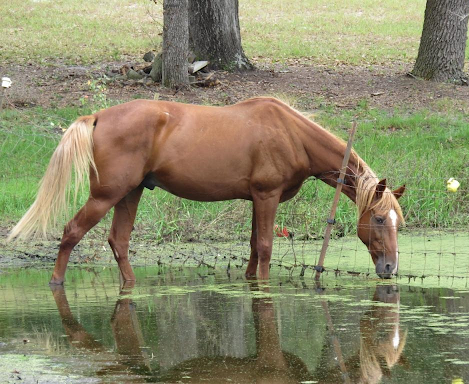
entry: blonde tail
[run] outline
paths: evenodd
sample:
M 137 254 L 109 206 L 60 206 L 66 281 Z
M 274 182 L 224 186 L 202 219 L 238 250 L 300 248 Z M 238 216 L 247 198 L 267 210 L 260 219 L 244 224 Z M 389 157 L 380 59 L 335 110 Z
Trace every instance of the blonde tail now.
M 35 235 L 46 238 L 47 228 L 55 226 L 58 216 L 67 209 L 70 201 L 70 194 L 69 185 L 73 168 L 75 175 L 75 197 L 85 178 L 89 176 L 90 166 L 98 175 L 93 155 L 93 130 L 95 122 L 95 116 L 84 116 L 77 119 L 66 131 L 52 156 L 45 174 L 41 182 L 36 199 L 27 212 L 12 230 L 8 237 L 8 241 L 15 239 L 25 239 Z

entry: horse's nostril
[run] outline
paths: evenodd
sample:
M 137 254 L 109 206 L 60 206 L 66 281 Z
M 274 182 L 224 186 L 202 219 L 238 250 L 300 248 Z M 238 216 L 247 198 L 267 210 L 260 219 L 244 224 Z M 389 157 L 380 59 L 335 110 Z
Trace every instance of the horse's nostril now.
M 387 263 L 385 266 L 384 271 L 384 273 L 390 273 L 392 272 L 392 268 L 391 264 Z

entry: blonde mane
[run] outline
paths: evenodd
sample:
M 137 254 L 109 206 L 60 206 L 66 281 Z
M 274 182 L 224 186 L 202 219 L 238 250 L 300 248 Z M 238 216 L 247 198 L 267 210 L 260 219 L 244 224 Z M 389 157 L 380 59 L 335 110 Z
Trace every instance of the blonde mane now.
M 376 188 L 379 182 L 379 180 L 370 168 L 362 161 L 363 171 L 357 178 L 356 189 L 356 204 L 360 218 L 366 211 L 373 209 L 378 209 L 387 211 L 394 209 L 402 223 L 405 222 L 401 208 L 396 198 L 393 194 L 392 191 L 386 188 L 382 196 L 383 197 L 374 203 L 374 199 Z M 355 156 L 359 156 L 354 153 Z

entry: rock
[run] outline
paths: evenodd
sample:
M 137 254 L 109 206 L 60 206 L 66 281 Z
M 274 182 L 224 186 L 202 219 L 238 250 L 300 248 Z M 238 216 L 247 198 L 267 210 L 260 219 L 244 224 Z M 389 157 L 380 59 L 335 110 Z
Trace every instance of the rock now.
M 162 55 L 160 52 L 154 59 L 152 64 L 152 68 L 150 72 L 150 76 L 154 82 L 160 82 L 162 79 Z
M 142 75 L 134 70 L 133 69 L 129 69 L 127 72 L 127 78 L 131 80 L 139 80 L 143 78 L 143 75 Z
M 105 76 L 111 79 L 115 78 L 115 77 L 119 76 L 120 72 L 119 71 L 111 70 L 105 72 Z
M 150 52 L 145 53 L 143 57 L 144 61 L 148 62 L 152 62 L 154 60 L 155 56 L 155 55 L 152 51 L 148 51 Z

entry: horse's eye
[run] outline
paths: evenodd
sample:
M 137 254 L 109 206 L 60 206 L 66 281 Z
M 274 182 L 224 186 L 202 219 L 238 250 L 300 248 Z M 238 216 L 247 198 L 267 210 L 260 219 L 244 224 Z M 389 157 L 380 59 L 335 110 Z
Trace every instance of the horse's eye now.
M 385 218 L 379 217 L 375 217 L 376 222 L 379 224 L 383 224 L 385 220 L 383 219 Z

